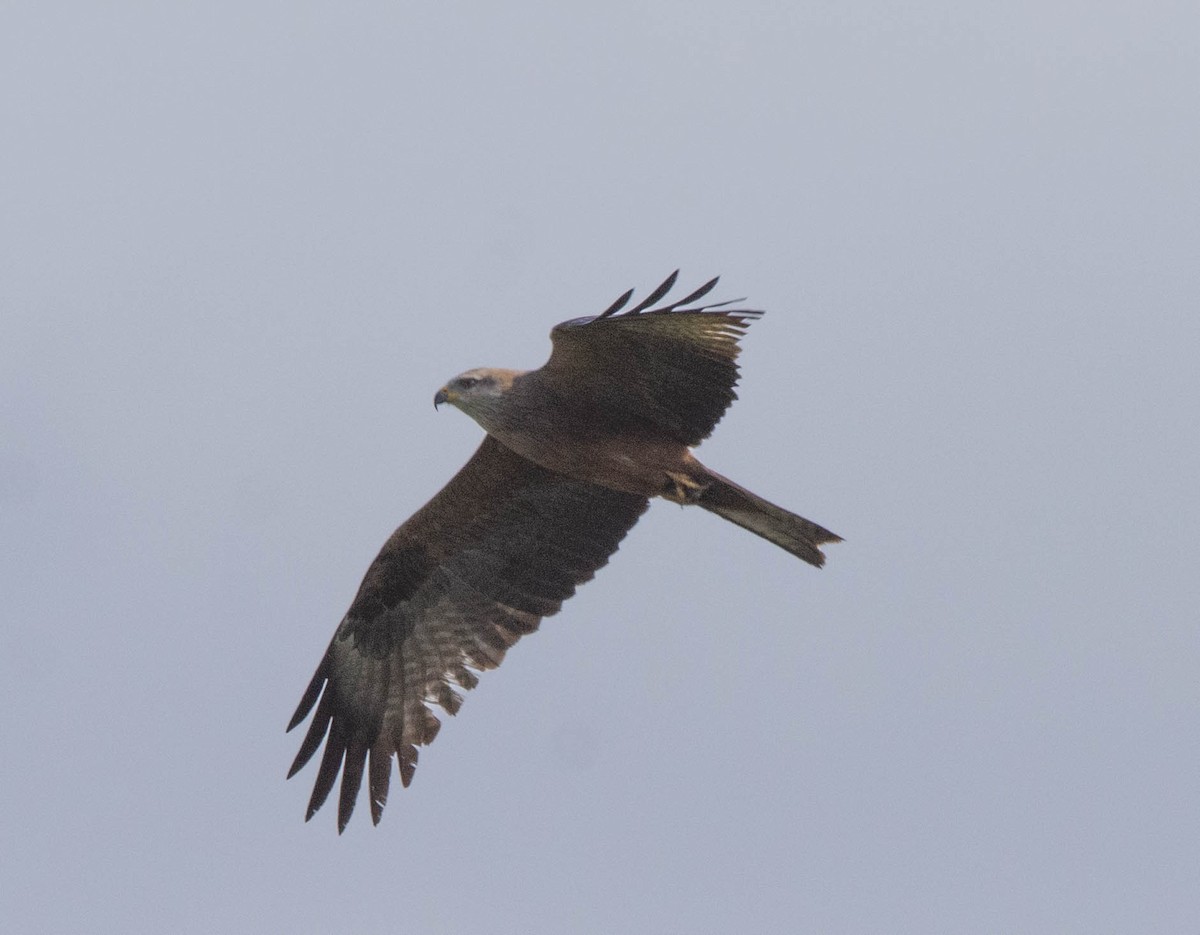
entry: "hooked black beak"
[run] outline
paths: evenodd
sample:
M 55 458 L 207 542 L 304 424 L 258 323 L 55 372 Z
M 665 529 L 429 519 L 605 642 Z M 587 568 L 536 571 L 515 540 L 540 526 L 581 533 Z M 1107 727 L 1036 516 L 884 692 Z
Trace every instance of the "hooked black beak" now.
M 449 402 L 449 396 L 445 388 L 441 388 L 435 395 L 434 400 L 435 411 L 440 404 Z

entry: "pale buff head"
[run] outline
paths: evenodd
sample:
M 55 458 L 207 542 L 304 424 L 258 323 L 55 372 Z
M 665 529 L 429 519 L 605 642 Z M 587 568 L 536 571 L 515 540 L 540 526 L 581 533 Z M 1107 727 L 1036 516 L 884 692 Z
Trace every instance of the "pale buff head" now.
M 484 428 L 489 429 L 502 412 L 507 394 L 512 389 L 514 380 L 526 372 L 499 368 L 476 368 L 465 372 L 448 381 L 437 393 L 434 398 L 435 408 L 443 403 L 449 403 L 470 416 Z

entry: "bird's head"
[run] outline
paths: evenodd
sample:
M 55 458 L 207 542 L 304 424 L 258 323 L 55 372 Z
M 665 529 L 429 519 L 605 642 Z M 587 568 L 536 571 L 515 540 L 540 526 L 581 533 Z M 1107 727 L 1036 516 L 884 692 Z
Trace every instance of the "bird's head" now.
M 448 381 L 434 396 L 435 408 L 444 403 L 449 403 L 473 418 L 486 429 L 500 411 L 507 393 L 512 387 L 514 379 L 523 372 L 494 368 L 477 368 L 465 372 Z

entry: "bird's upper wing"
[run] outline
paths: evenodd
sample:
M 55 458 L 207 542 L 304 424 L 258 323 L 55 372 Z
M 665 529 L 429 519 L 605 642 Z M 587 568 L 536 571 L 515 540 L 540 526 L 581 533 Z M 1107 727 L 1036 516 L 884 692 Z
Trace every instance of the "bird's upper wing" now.
M 716 277 L 683 299 L 656 307 L 675 283 L 677 271 L 640 303 L 627 311 L 621 311 L 633 293 L 627 292 L 599 316 L 571 320 L 558 325 L 550 332 L 554 350 L 546 364 L 531 376 L 552 392 L 588 401 L 593 418 L 608 422 L 608 428 L 661 432 L 691 447 L 707 437 L 736 396 L 738 341 L 751 321 L 761 316 L 761 311 L 726 308 L 731 302 L 705 306 L 693 306 L 717 284 Z
M 340 831 L 350 819 L 366 768 L 373 819 L 378 824 L 387 795 L 393 754 L 397 755 L 402 783 L 409 785 L 417 762 L 417 746 L 433 741 L 440 723 L 427 705 L 432 701 L 453 715 L 463 700 L 453 686 L 469 689 L 478 682 L 472 671 L 495 668 L 519 637 L 533 631 L 604 564 L 647 506 L 647 499 L 571 480 L 527 462 L 488 436 L 467 465 L 427 504 L 395 532 L 375 559 L 288 726 L 291 731 L 316 706 L 315 714 L 288 776 L 296 774 L 326 740 L 307 816 L 319 809 L 342 772 L 338 820 Z

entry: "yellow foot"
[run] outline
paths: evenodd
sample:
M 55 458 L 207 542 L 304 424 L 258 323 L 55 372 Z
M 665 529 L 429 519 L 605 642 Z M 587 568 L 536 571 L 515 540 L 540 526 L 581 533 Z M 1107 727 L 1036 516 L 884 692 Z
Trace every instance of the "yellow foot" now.
M 666 472 L 667 482 L 662 493 L 663 497 L 681 505 L 695 502 L 706 487 L 684 473 L 672 472 Z

